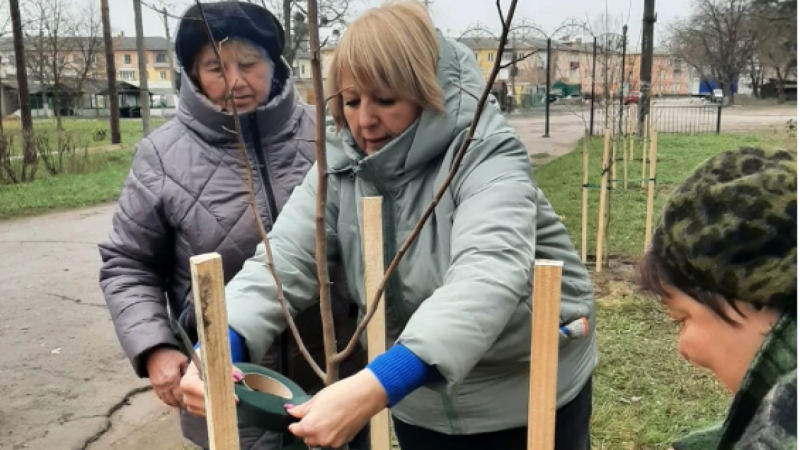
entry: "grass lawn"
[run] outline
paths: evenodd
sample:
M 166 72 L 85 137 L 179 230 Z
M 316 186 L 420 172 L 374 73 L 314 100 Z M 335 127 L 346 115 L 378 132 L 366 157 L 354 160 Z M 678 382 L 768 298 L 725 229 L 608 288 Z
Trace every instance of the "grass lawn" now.
M 92 147 L 110 145 L 111 141 L 110 123 L 108 118 L 62 118 L 63 130 L 77 139 L 81 146 L 87 146 Z M 121 144 L 135 145 L 141 138 L 142 134 L 142 123 L 140 119 L 120 119 Z M 4 133 L 13 138 L 13 144 L 11 155 L 21 154 L 21 121 L 3 121 Z M 56 133 L 56 124 L 55 119 L 43 118 L 35 118 L 33 122 L 34 133 L 44 132 L 49 133 Z M 154 116 L 151 120 L 151 131 L 166 122 L 163 118 Z M 105 140 L 94 140 L 93 135 L 100 130 L 105 130 Z
M 120 119 L 122 149 L 99 153 L 85 152 L 86 147 L 96 147 L 110 144 L 110 129 L 108 119 L 64 118 L 63 123 L 64 131 L 76 139 L 77 146 L 74 155 L 67 157 L 65 174 L 53 175 L 47 173 L 44 164 L 40 161 L 34 182 L 15 185 L 0 183 L 0 220 L 37 214 L 58 209 L 89 206 L 116 199 L 129 168 L 135 145 L 141 138 L 141 119 Z M 13 138 L 12 157 L 18 157 L 11 162 L 15 167 L 20 165 L 21 122 L 17 121 L 4 121 L 4 132 Z M 55 133 L 55 119 L 34 119 L 34 132 Z M 105 141 L 93 141 L 92 136 L 97 129 L 104 129 L 107 133 Z M 166 122 L 161 118 L 151 118 L 151 130 Z
M 658 139 L 657 180 L 653 219 L 654 225 L 658 218 L 664 201 L 673 188 L 695 167 L 709 157 L 722 151 L 748 145 L 761 145 L 766 147 L 789 146 L 796 151 L 796 137 L 785 132 L 777 131 L 773 133 L 712 134 L 700 135 L 660 134 Z M 628 191 L 623 189 L 623 168 L 622 155 L 618 152 L 617 171 L 617 188 L 610 194 L 610 224 L 608 230 L 607 251 L 610 255 L 636 259 L 644 249 L 647 188 L 640 188 L 639 182 L 629 183 Z M 579 252 L 581 243 L 581 215 L 583 163 L 582 144 L 578 143 L 576 150 L 537 169 L 535 179 L 558 214 L 563 217 L 572 239 Z M 589 190 L 587 252 L 590 256 L 595 254 L 599 205 L 599 188 Z M 599 186 L 601 181 L 603 141 L 599 136 L 590 140 L 589 184 Z M 639 143 L 634 154 L 634 161 L 629 161 L 629 179 L 641 179 L 642 166 L 641 147 Z M 649 167 L 645 178 L 649 177 Z
M 42 167 L 38 169 L 36 180 L 32 183 L 0 185 L 0 220 L 16 217 L 32 215 L 59 209 L 90 206 L 117 198 L 130 165 L 133 153 L 131 149 L 89 154 L 81 159 L 79 167 L 72 173 L 66 173 L 50 177 Z
M 599 365 L 594 380 L 593 449 L 624 449 L 651 450 L 669 449 L 673 441 L 689 432 L 722 420 L 732 397 L 707 373 L 684 362 L 677 353 L 677 330 L 656 300 L 638 297 L 627 280 L 630 272 L 619 270 L 594 275 L 597 292 Z M 657 166 L 658 192 L 655 198 L 654 221 L 658 218 L 660 209 L 670 190 L 701 162 L 716 153 L 743 145 L 780 146 L 796 150 L 796 136 L 781 131 L 774 133 L 760 133 L 717 135 L 660 135 Z M 574 151 L 536 170 L 536 179 L 558 214 L 563 216 L 573 241 L 580 251 L 581 224 L 582 143 Z M 612 220 L 608 234 L 610 254 L 635 261 L 643 252 L 645 224 L 646 190 L 632 189 L 625 191 L 620 187 L 612 193 Z M 600 184 L 603 139 L 592 139 L 590 147 L 590 184 Z M 594 254 L 599 195 L 599 190 L 592 190 L 589 202 L 589 255 Z M 631 166 L 630 179 L 641 179 L 641 146 L 638 146 L 638 160 Z M 622 165 L 620 160 L 617 178 L 622 179 Z

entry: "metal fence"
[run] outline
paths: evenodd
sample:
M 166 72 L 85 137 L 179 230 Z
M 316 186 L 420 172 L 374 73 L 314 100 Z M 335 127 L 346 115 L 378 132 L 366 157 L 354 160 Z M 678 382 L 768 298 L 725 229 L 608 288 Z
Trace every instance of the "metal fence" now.
M 722 106 L 717 104 L 707 105 L 653 105 L 650 109 L 654 130 L 663 133 L 720 133 L 722 112 Z M 593 135 L 602 135 L 605 129 L 613 127 L 618 131 L 620 126 L 619 113 L 619 105 L 604 107 L 594 107 L 593 122 L 589 124 Z M 636 105 L 623 106 L 622 119 L 622 130 L 628 130 L 630 125 L 635 123 L 635 116 L 632 122 L 630 114 L 638 114 Z

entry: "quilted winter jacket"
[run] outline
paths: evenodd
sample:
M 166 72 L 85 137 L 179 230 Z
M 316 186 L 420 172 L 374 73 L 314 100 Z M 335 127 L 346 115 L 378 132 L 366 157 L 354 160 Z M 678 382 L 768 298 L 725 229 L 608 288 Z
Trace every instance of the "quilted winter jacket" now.
M 560 320 L 564 323 L 586 316 L 591 330 L 586 338 L 564 341 L 559 353 L 557 407 L 572 401 L 589 379 L 597 363 L 593 286 L 559 217 L 531 180 L 531 164 L 526 147 L 495 105 L 487 105 L 457 175 L 386 285 L 387 347 L 399 342 L 439 371 L 446 381 L 417 389 L 392 408 L 392 415 L 405 422 L 445 434 L 473 434 L 527 425 L 531 331 L 532 267 L 536 258 L 564 261 Z M 444 89 L 446 115 L 425 109 L 418 120 L 379 151 L 368 156 L 358 149 L 347 128 L 327 136 L 329 173 L 327 213 L 330 259 L 344 261 L 349 285 L 363 313 L 365 309 L 364 275 L 361 239 L 362 197 L 382 196 L 384 261 L 388 265 L 431 201 L 447 175 L 458 149 L 464 142 L 485 82 L 470 49 L 439 34 L 438 82 Z M 271 247 L 286 298 L 294 314 L 315 306 L 315 195 L 318 177 L 310 175 L 292 196 L 271 234 Z M 229 325 L 243 337 L 252 360 L 260 358 L 267 346 L 286 326 L 275 292 L 275 285 L 262 258 L 265 250 L 262 245 L 226 288 Z
M 229 131 L 234 129 L 232 117 L 218 109 L 194 88 L 193 82 L 184 76 L 181 85 L 179 108 L 176 117 L 154 131 L 139 144 L 113 216 L 113 226 L 109 238 L 99 245 L 102 262 L 100 283 L 121 345 L 139 377 L 147 377 L 145 354 L 158 345 L 182 348 L 168 318 L 177 318 L 195 341 L 196 334 L 189 262 L 190 256 L 217 251 L 222 257 L 226 284 L 239 270 L 246 259 L 253 256 L 256 246 L 261 240 L 246 188 L 245 169 L 234 135 Z M 313 107 L 299 103 L 292 80 L 287 77 L 268 103 L 256 111 L 241 117 L 242 132 L 251 166 L 258 211 L 268 232 L 294 188 L 300 184 L 314 162 L 314 116 Z M 335 283 L 332 290 L 340 339 L 347 342 L 355 323 L 349 312 L 350 303 L 341 268 L 333 265 L 330 270 Z M 298 318 L 298 326 L 311 352 L 323 361 L 320 315 L 312 309 Z M 284 372 L 307 389 L 318 380 L 300 355 L 290 335 L 286 334 L 289 339 L 290 367 L 280 370 L 273 363 L 265 364 Z M 267 355 L 269 361 L 277 362 L 277 345 Z M 290 73 L 286 66 L 282 73 Z

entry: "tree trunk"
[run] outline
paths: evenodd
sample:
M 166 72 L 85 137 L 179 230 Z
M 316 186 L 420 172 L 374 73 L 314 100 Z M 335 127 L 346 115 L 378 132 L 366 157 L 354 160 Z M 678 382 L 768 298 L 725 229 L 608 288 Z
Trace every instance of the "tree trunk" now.
M 169 47 L 169 49 L 167 53 L 168 57 L 168 63 L 170 68 L 169 73 L 169 77 L 171 85 L 171 88 L 173 92 L 173 96 L 178 96 L 177 88 L 177 84 L 175 79 L 175 75 L 173 55 L 173 50 L 171 41 L 171 37 L 169 25 L 169 17 L 165 6 L 162 11 L 166 37 Z
M 786 74 L 782 72 L 780 67 L 776 67 L 777 83 L 777 90 L 778 104 L 783 104 L 786 102 L 785 81 L 785 76 Z
M 136 32 L 136 42 L 139 78 L 140 99 L 141 107 L 142 127 L 143 137 L 147 137 L 150 132 L 150 98 L 148 86 L 148 81 L 147 66 L 145 57 L 144 40 L 142 16 L 141 0 L 133 0 Z
M 57 126 L 56 127 L 57 131 L 59 132 L 63 130 L 61 113 L 61 109 L 60 94 L 61 96 L 60 87 L 56 86 L 53 99 L 53 104 L 56 121 Z
M 752 86 L 753 98 L 760 98 L 759 71 L 755 69 L 755 65 L 751 58 L 750 71 L 750 75 Z
M 734 104 L 733 89 L 732 82 L 728 81 L 722 81 L 720 82 L 723 92 L 723 106 L 729 106 Z M 722 80 L 732 79 L 732 77 L 727 77 Z
M 109 108 L 110 115 L 111 144 L 117 144 L 121 143 L 121 135 L 119 125 L 119 100 L 116 87 L 116 72 L 109 14 L 108 0 L 101 0 L 101 15 L 102 19 L 106 72 L 108 91 L 107 99 L 109 100 L 105 106 Z
M 60 72 L 57 63 L 56 53 L 53 56 L 52 70 L 53 78 L 53 107 L 56 120 L 56 129 L 58 132 L 62 131 L 61 108 L 60 95 L 61 97 L 60 84 Z
M 13 40 L 16 68 L 16 74 L 18 86 L 19 103 L 21 115 L 23 143 L 22 141 L 23 155 L 21 178 L 22 183 L 26 181 L 26 169 L 30 166 L 31 180 L 35 175 L 35 165 L 37 161 L 33 144 L 33 128 L 32 119 L 29 101 L 29 94 L 22 27 L 22 24 L 18 0 L 9 0 L 10 11 L 13 31 Z
M 287 61 L 290 68 L 293 67 L 293 62 L 295 55 L 295 46 L 292 37 L 292 16 L 291 12 L 292 0 L 283 0 L 283 15 L 284 23 L 285 45 L 284 57 Z

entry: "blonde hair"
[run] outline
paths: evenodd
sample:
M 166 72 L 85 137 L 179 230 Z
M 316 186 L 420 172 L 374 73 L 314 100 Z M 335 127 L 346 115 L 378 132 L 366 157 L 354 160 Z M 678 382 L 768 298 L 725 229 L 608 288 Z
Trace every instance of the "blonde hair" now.
M 351 86 L 341 86 L 343 73 L 351 73 L 358 91 L 370 91 L 411 101 L 425 109 L 444 112 L 444 92 L 437 80 L 436 73 L 439 50 L 435 28 L 426 8 L 418 1 L 396 1 L 369 10 L 359 17 L 349 26 L 331 57 L 326 91 L 331 94 L 330 109 L 337 131 L 345 125 L 341 92 Z

